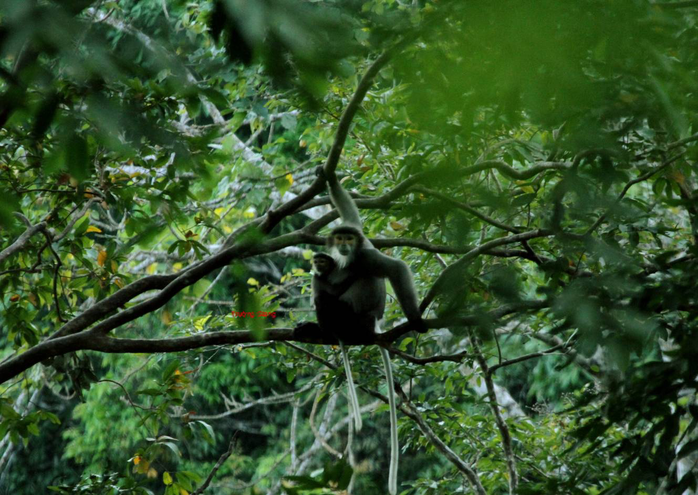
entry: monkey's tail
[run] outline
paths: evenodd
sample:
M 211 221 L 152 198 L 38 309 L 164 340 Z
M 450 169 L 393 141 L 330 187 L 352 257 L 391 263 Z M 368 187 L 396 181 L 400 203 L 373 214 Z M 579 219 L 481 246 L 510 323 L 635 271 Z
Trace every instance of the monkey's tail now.
M 341 340 L 339 344 L 341 350 L 348 386 L 349 398 L 354 420 L 355 429 L 358 433 L 362 428 L 362 422 L 359 404 L 354 383 L 348 354 Z
M 389 471 L 389 484 L 388 486 L 390 495 L 396 495 L 397 491 L 397 476 L 399 455 L 398 444 L 397 421 L 395 395 L 392 371 L 390 359 L 388 351 L 381 347 L 380 349 L 385 369 L 386 378 L 388 387 L 388 394 L 390 414 L 390 439 L 391 451 Z

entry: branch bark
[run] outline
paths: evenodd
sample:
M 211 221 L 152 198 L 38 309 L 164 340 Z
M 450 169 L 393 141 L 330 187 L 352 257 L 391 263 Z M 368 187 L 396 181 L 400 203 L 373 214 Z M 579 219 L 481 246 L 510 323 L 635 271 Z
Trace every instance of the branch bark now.
M 499 409 L 494 384 L 492 378 L 492 374 L 489 368 L 486 360 L 472 332 L 469 332 L 471 344 L 474 350 L 476 359 L 482 370 L 488 397 L 488 402 L 494 416 L 496 425 L 500 433 L 503 448 L 509 476 L 509 494 L 514 495 L 518 487 L 518 476 L 510 431 Z
M 489 250 L 503 245 L 520 242 L 539 237 L 553 236 L 553 232 L 545 229 L 539 229 L 492 240 L 485 243 L 471 250 L 460 259 L 445 269 L 430 289 L 421 304 L 420 309 L 422 313 L 435 298 L 445 287 L 449 282 L 453 282 L 470 262 L 477 256 Z
M 46 230 L 46 222 L 41 222 L 26 229 L 17 239 L 17 240 L 4 250 L 0 252 L 0 263 L 18 251 L 24 248 L 29 241 L 29 239 L 37 233 Z

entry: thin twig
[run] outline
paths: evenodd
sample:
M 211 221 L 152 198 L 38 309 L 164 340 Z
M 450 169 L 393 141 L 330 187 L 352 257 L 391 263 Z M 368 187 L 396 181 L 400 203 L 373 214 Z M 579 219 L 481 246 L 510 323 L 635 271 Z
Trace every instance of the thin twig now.
M 207 489 L 216 473 L 227 459 L 229 458 L 232 453 L 234 449 L 235 443 L 236 432 L 231 437 L 227 451 L 223 454 L 222 454 L 204 482 L 200 487 L 189 495 L 200 495 Z
M 605 212 L 584 232 L 583 236 L 587 236 L 594 232 L 599 225 L 603 222 L 614 207 L 618 205 L 632 186 L 646 180 L 675 162 L 687 152 L 684 151 L 667 160 L 663 163 L 638 177 L 630 181 L 626 184 L 614 203 L 614 205 Z
M 506 360 L 500 363 L 493 365 L 489 368 L 489 373 L 494 373 L 497 369 L 501 368 L 522 362 L 532 359 L 552 354 L 559 350 L 563 350 L 569 345 L 568 342 L 564 342 L 543 351 L 533 353 Z
M 399 356 L 407 361 L 420 365 L 439 362 L 451 362 L 460 363 L 465 359 L 472 356 L 470 353 L 464 351 L 459 353 L 448 355 L 438 355 L 421 358 L 415 357 L 394 347 L 389 347 L 388 349 L 391 353 Z
M 513 452 L 511 435 L 507 424 L 500 412 L 492 376 L 484 356 L 472 332 L 473 331 L 469 331 L 471 344 L 474 350 L 476 358 L 482 370 L 489 400 L 489 405 L 493 413 L 497 427 L 499 431 L 506 460 L 507 467 L 509 474 L 509 494 L 514 495 L 518 487 L 518 476 L 515 457 Z

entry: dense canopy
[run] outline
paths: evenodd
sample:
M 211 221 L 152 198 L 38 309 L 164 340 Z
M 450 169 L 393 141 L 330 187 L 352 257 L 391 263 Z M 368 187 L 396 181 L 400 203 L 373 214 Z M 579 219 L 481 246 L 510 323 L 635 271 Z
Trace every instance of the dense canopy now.
M 698 492 L 698 284 L 698 50 L 698 2 L 603 1 L 303 0 L 6 0 L 0 6 L 0 493 L 166 494 L 386 494 L 389 422 L 379 346 L 390 350 L 397 385 L 401 456 L 399 494 L 689 494 Z M 413 273 L 429 333 L 412 333 L 390 286 L 384 329 L 371 345 L 350 348 L 365 429 L 353 431 L 338 347 L 293 333 L 298 324 L 315 319 L 310 292 L 310 257 L 322 249 L 337 216 L 316 167 L 336 172 L 361 211 L 366 236 L 382 252 L 407 263 Z

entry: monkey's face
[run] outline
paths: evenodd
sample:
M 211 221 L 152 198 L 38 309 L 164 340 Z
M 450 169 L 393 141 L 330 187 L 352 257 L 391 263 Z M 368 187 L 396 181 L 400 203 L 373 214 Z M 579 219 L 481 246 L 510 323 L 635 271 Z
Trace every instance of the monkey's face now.
M 338 233 L 333 236 L 333 245 L 341 255 L 346 256 L 350 255 L 356 248 L 358 243 L 357 238 L 354 234 L 344 233 Z
M 333 268 L 333 264 L 331 260 L 325 257 L 314 257 L 312 263 L 314 272 L 319 276 L 323 276 L 330 272 Z

